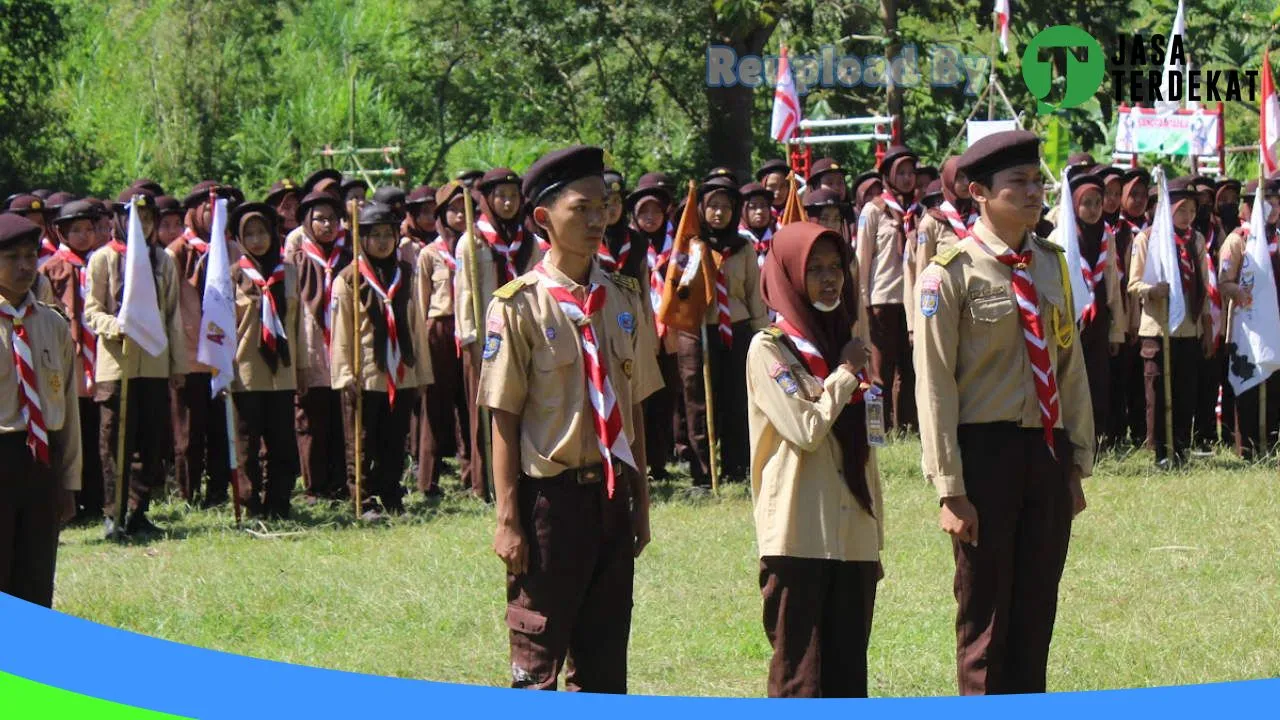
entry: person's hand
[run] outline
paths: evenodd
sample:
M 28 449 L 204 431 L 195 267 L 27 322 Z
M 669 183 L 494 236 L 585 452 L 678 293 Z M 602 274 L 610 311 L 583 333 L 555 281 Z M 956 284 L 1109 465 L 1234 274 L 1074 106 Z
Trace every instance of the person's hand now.
M 169 376 L 169 384 L 172 389 L 177 390 L 181 390 L 185 385 L 185 380 L 186 376 L 182 374 L 174 374 Z
M 634 541 L 634 557 L 638 558 L 651 541 L 651 534 L 649 517 L 647 509 L 636 508 L 631 511 L 631 522 Z
M 1252 293 L 1250 288 L 1237 284 L 1232 294 L 1232 301 L 1238 306 L 1247 308 L 1251 306 L 1252 302 Z
M 849 366 L 850 370 L 854 372 L 864 367 L 867 361 L 868 355 L 866 348 L 861 338 L 854 336 L 842 349 L 840 355 L 840 360 L 842 364 Z
M 1152 299 L 1164 299 L 1168 297 L 1170 290 L 1168 282 L 1161 282 L 1155 284 L 1148 289 L 1148 297 Z
M 962 495 L 945 498 L 942 502 L 939 522 L 941 529 L 962 542 L 966 542 L 977 548 L 979 536 L 979 519 L 977 511 L 967 497 Z
M 523 532 L 517 520 L 513 522 L 500 522 L 495 534 L 494 551 L 505 564 L 508 572 L 513 575 L 521 575 L 527 571 L 527 546 Z
M 1116 357 L 1119 355 L 1122 344 L 1118 342 L 1110 342 L 1110 357 Z
M 1087 504 L 1082 485 L 1081 471 L 1079 467 L 1073 466 L 1069 474 L 1069 486 L 1072 498 L 1073 512 L 1073 518 L 1077 516 L 1087 508 Z
M 1211 332 L 1203 334 L 1202 339 L 1202 349 L 1203 357 L 1206 359 L 1212 358 L 1216 351 L 1216 340 Z

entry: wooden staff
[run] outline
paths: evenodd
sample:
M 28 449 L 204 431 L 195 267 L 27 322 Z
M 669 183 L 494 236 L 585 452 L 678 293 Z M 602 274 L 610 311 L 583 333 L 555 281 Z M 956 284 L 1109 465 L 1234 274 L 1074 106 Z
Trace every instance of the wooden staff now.
M 232 489 L 231 493 L 235 523 L 239 525 L 241 521 L 241 506 L 239 496 L 240 483 L 243 479 L 239 466 L 237 445 L 238 439 L 234 414 L 234 406 L 229 389 L 223 392 L 225 407 L 226 433 L 228 440 L 228 456 Z
M 127 499 L 124 489 L 128 481 L 127 445 L 126 440 L 127 433 L 129 381 L 130 339 L 124 334 L 122 343 L 121 370 L 121 387 L 117 429 L 116 468 L 115 503 L 114 524 L 112 535 L 118 539 L 123 539 Z
M 479 269 L 479 257 L 484 248 L 479 242 L 474 223 L 474 204 L 470 189 L 463 186 L 464 214 L 467 235 L 471 244 L 471 261 L 467 268 L 471 290 L 471 299 L 475 337 L 472 347 L 464 361 L 471 363 L 478 348 L 483 348 L 484 337 L 481 330 L 485 310 L 481 296 L 482 290 Z M 479 453 L 484 475 L 486 497 L 493 492 L 493 470 L 491 462 L 491 413 L 487 407 L 477 407 L 481 447 L 473 450 Z
M 1163 345 L 1163 387 L 1165 402 L 1165 437 L 1168 457 L 1172 466 L 1174 455 L 1174 443 L 1171 370 L 1171 350 L 1170 331 L 1167 317 L 1162 335 Z
M 719 478 L 719 466 L 717 458 L 717 435 L 716 431 L 714 395 L 712 388 L 712 377 L 709 346 L 709 335 L 705 321 L 702 325 L 703 373 L 706 408 L 706 420 L 709 452 L 708 457 L 712 488 L 713 493 L 718 490 Z
M 348 212 L 350 217 L 354 267 L 353 272 L 352 324 L 353 330 L 353 369 L 356 396 L 355 401 L 354 440 L 355 473 L 354 504 L 355 515 L 358 521 L 361 515 L 362 501 L 362 473 L 363 457 L 362 453 L 363 407 L 361 323 L 362 323 L 360 290 L 360 245 L 358 211 L 358 204 L 354 199 L 348 202 Z

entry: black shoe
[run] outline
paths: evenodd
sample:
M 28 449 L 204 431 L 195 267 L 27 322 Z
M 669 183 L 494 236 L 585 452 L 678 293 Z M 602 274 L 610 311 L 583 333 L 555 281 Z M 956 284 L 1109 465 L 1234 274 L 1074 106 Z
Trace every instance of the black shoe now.
M 442 498 L 445 494 L 438 485 L 430 487 L 424 494 L 424 497 L 428 499 L 437 498 Z
M 122 528 L 117 528 L 114 518 L 107 516 L 104 520 L 104 533 L 103 537 L 105 541 L 116 542 L 121 542 L 126 539 L 126 535 Z
M 135 509 L 127 512 L 124 530 L 127 535 L 132 536 L 141 536 L 160 535 L 164 532 L 146 517 L 145 511 Z

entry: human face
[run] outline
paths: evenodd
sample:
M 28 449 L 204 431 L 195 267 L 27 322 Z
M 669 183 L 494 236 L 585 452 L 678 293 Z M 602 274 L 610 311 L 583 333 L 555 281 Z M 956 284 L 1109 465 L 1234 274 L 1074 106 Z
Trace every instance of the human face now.
M 519 209 L 521 199 L 518 185 L 511 183 L 504 183 L 493 188 L 489 194 L 489 201 L 493 210 L 501 220 L 508 221 L 515 218 Z
M 733 208 L 733 203 L 726 191 L 722 190 L 712 191 L 702 202 L 703 208 L 703 219 L 713 230 L 722 230 L 727 228 L 732 220 Z
M 113 228 L 112 218 L 108 215 L 104 215 L 99 217 L 95 224 L 95 247 L 100 247 L 110 242 L 112 236 Z
M 1044 182 L 1039 166 L 1034 164 L 1027 164 L 1001 170 L 993 175 L 990 189 L 972 181 L 969 189 L 977 201 L 985 206 L 988 217 L 998 226 L 1018 224 L 1028 228 L 1035 226 L 1041 217 L 1044 188 Z
M 663 209 L 658 201 L 648 201 L 640 204 L 635 211 L 635 219 L 637 227 L 644 232 L 652 234 L 657 232 L 663 227 L 664 219 Z
M 913 191 L 916 185 L 916 169 L 915 162 L 909 159 L 905 159 L 897 162 L 892 168 L 889 180 L 892 187 L 900 193 L 908 193 Z
M 537 207 L 534 211 L 534 221 L 546 230 L 551 244 L 563 254 L 576 257 L 593 257 L 599 248 L 607 225 L 606 206 L 607 189 L 602 178 L 597 176 L 581 178 L 564 187 L 551 204 Z
M 309 222 L 311 235 L 319 243 L 329 243 L 334 241 L 338 227 L 338 218 L 333 208 L 326 204 L 318 204 L 311 209 Z
M 434 201 L 428 201 L 416 207 L 414 218 L 414 224 L 421 232 L 434 232 L 436 228 L 435 210 L 437 209 Z
M 1081 221 L 1085 224 L 1092 225 L 1096 223 L 1101 219 L 1103 211 L 1103 202 L 1101 193 L 1096 190 L 1091 190 L 1085 192 L 1075 205 L 1076 212 Z
M 819 177 L 818 182 L 818 187 L 828 189 L 836 193 L 842 201 L 845 197 L 847 192 L 847 186 L 843 175 L 837 172 L 828 172 Z
M 1140 182 L 1132 187 L 1127 195 L 1125 195 L 1122 201 L 1123 212 L 1131 217 L 1140 217 L 1146 212 L 1148 201 L 1148 186 Z
M 379 224 L 371 227 L 364 236 L 364 249 L 372 258 L 380 260 L 390 257 L 395 250 L 397 243 L 396 230 L 394 226 L 389 224 Z
M 161 218 L 157 231 L 159 242 L 163 245 L 167 246 L 179 237 L 183 231 L 183 221 L 180 215 L 173 213 L 168 213 Z
M 285 225 L 286 229 L 291 229 L 296 226 L 296 215 L 299 204 L 299 200 L 295 193 L 286 193 L 276 208 Z
M 465 198 L 459 195 L 449 202 L 450 203 L 446 210 L 445 220 L 447 225 L 456 232 L 463 232 L 465 223 Z
M 62 235 L 68 246 L 78 252 L 83 253 L 93 248 L 96 241 L 96 235 L 94 221 L 87 219 L 76 220 L 61 228 Z
M 772 220 L 772 209 L 768 198 L 757 194 L 747 199 L 744 209 L 744 214 L 749 227 L 756 230 L 760 230 L 768 227 Z
M 23 242 L 0 251 L 0 292 L 12 300 L 25 295 L 29 292 L 36 278 L 38 255 L 38 244 L 33 242 Z
M 832 239 L 825 238 L 815 243 L 809 254 L 805 269 L 806 294 L 811 304 L 820 304 L 829 308 L 840 302 L 844 284 L 845 267 L 843 257 L 838 247 Z
M 1280 195 L 1274 194 L 1267 194 L 1264 197 L 1269 206 L 1270 211 L 1267 215 L 1265 222 L 1271 224 L 1275 224 L 1280 221 Z
M 623 202 L 621 194 L 616 192 L 610 192 L 606 202 L 606 220 L 608 225 L 612 226 L 621 220 L 623 212 Z
M 267 226 L 259 217 L 249 218 L 241 232 L 240 240 L 242 245 L 247 253 L 254 256 L 262 256 L 270 250 L 271 244 L 271 238 Z
M 822 208 L 819 216 L 819 223 L 825 227 L 836 232 L 840 232 L 842 228 L 842 216 L 839 208 L 832 206 L 827 206 Z
M 358 207 L 363 207 L 366 201 L 366 196 L 367 190 L 362 186 L 357 185 L 348 189 L 344 195 L 344 204 L 348 204 L 352 199 L 357 202 Z
M 1176 229 L 1182 231 L 1187 230 L 1191 225 L 1195 218 L 1197 209 L 1197 203 L 1194 197 L 1178 201 L 1175 205 L 1173 212 L 1173 222 Z
M 1102 206 L 1104 213 L 1109 215 L 1116 212 L 1120 209 L 1123 187 L 1123 183 L 1118 178 L 1106 180 Z
M 956 171 L 955 178 L 953 183 L 952 190 L 958 199 L 967 200 L 971 198 L 969 190 L 969 181 L 966 175 L 962 172 Z
M 137 207 L 138 215 L 144 238 L 151 238 L 155 229 L 156 223 L 156 215 L 154 210 L 149 206 L 145 207 Z
M 777 207 L 781 207 L 785 205 L 787 194 L 789 190 L 785 174 L 778 172 L 767 174 L 762 182 L 763 187 L 772 193 L 772 204 Z

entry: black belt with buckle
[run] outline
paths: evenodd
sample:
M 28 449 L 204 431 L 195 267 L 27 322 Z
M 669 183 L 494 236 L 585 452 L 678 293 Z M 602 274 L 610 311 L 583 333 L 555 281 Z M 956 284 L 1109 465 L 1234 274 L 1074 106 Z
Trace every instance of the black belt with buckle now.
M 603 481 L 606 476 L 605 468 L 603 464 L 598 463 L 584 467 L 566 470 L 555 478 L 568 483 L 575 483 L 579 485 L 595 484 Z M 620 476 L 622 463 L 614 461 L 615 475 Z

